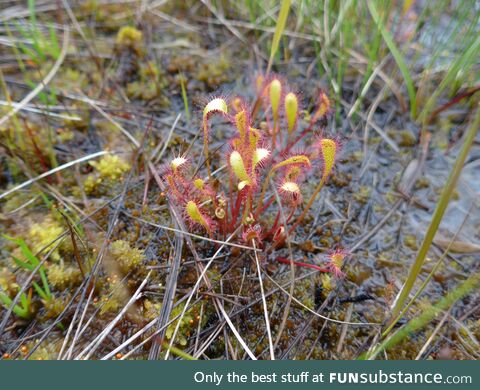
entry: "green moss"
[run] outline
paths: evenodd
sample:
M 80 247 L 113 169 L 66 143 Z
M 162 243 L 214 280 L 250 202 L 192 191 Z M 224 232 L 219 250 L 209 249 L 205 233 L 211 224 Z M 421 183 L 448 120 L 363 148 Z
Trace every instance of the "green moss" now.
M 157 97 L 160 92 L 155 83 L 149 82 L 151 83 L 146 83 L 139 81 L 133 81 L 135 82 L 128 83 L 126 89 L 127 96 L 131 99 L 151 100 Z
M 418 248 L 416 236 L 412 235 L 406 235 L 404 238 L 404 245 L 409 248 L 413 251 L 416 251 Z
M 83 186 L 83 188 L 86 194 L 93 194 L 97 188 L 97 186 L 101 184 L 102 180 L 94 175 L 95 174 L 89 174 L 84 181 Z
M 186 346 L 191 333 L 193 331 L 197 328 L 199 319 L 199 307 L 195 306 L 186 311 L 181 321 L 179 329 L 175 340 L 177 345 Z M 159 303 L 155 303 L 148 299 L 143 302 L 143 314 L 146 319 L 151 320 L 158 317 L 162 305 Z M 168 327 L 165 336 L 169 341 L 172 337 L 178 322 L 178 320 L 171 323 Z M 171 320 L 181 314 L 184 308 L 184 304 L 183 303 L 173 308 L 170 316 Z M 204 313 L 201 326 L 203 326 L 206 322 L 208 317 Z
M 10 194 L 5 198 L 5 202 L 3 203 L 2 212 L 6 214 L 10 213 L 15 210 L 20 209 L 23 205 L 32 200 L 32 192 L 17 191 Z M 11 189 L 16 186 L 12 184 L 7 186 L 7 190 Z M 21 213 L 26 212 L 25 208 L 21 211 L 17 212 L 17 217 Z M 2 217 L 0 214 L 0 220 Z
M 73 266 L 69 266 L 61 264 L 50 264 L 47 269 L 47 277 L 50 284 L 58 290 L 63 290 L 68 287 L 73 287 L 77 285 L 81 282 L 82 278 L 81 272 L 77 267 Z
M 100 306 L 100 314 L 113 313 L 118 312 L 120 308 L 124 306 L 128 299 L 128 294 L 125 287 L 120 284 L 116 280 L 111 282 L 107 292 L 103 296 L 101 300 L 96 304 Z
M 200 69 L 196 75 L 196 79 L 203 82 L 209 89 L 215 88 L 219 85 L 229 80 L 229 73 L 228 71 L 231 66 L 229 61 L 222 57 L 219 61 L 206 63 L 201 65 Z
M 182 319 L 181 320 L 179 330 L 176 339 L 177 343 L 182 346 L 186 346 L 192 329 L 192 325 L 195 323 L 193 315 L 191 309 L 186 311 Z M 166 338 L 170 340 L 177 325 L 178 320 L 170 325 L 167 329 L 166 334 Z M 185 304 L 181 304 L 173 309 L 171 313 L 171 319 L 182 313 Z
M 89 163 L 95 170 L 85 178 L 83 185 L 86 194 L 100 196 L 108 193 L 110 190 L 118 185 L 118 181 L 123 179 L 124 174 L 130 170 L 130 165 L 124 160 L 118 156 L 114 155 L 106 155 L 98 161 L 94 161 Z
M 65 143 L 73 140 L 75 136 L 74 132 L 70 129 L 58 128 L 57 131 L 57 136 L 58 140 L 62 143 Z
M 322 286 L 325 291 L 328 292 L 332 290 L 334 286 L 331 276 L 328 274 L 324 273 L 323 275 L 322 273 L 321 280 Z
M 386 199 L 388 203 L 392 204 L 396 202 L 398 199 L 398 197 L 396 193 L 392 191 L 390 191 L 386 193 L 385 198 Z
M 139 265 L 145 258 L 143 251 L 136 248 L 132 248 L 128 242 L 123 240 L 117 240 L 110 244 L 110 247 L 109 247 L 111 255 L 124 273 L 128 273 Z
M 116 43 L 117 47 L 122 48 L 127 48 L 131 49 L 137 53 L 137 54 L 141 54 L 144 50 L 143 45 L 143 33 L 134 27 L 130 26 L 124 26 L 118 31 L 116 39 Z
M 124 173 L 130 169 L 130 165 L 125 161 L 116 155 L 109 154 L 104 156 L 98 161 L 90 162 L 90 165 L 95 168 L 98 173 L 100 179 L 105 180 L 103 179 L 117 180 L 122 177 Z
M 43 318 L 45 320 L 53 318 L 57 318 L 64 310 L 70 298 L 70 295 L 65 295 L 67 296 L 52 297 L 52 299 L 48 301 L 44 301 L 43 303 L 45 311 Z
M 417 144 L 417 140 L 414 134 L 407 130 L 404 130 L 399 133 L 399 139 L 400 137 L 399 143 L 398 141 L 399 146 L 406 147 L 412 147 L 416 145 Z
M 43 249 L 43 253 L 46 253 L 52 249 L 58 242 L 52 243 L 54 241 L 62 234 L 64 229 L 59 222 L 49 215 L 41 223 L 35 223 L 30 227 L 26 241 L 34 254 Z M 60 258 L 60 248 L 58 247 L 50 254 L 50 259 L 58 261 Z
M 131 99 L 138 99 L 148 101 L 155 99 L 161 107 L 167 107 L 170 105 L 170 101 L 166 97 L 163 92 L 168 83 L 165 75 L 152 60 L 147 62 L 140 64 L 139 75 L 138 79 L 127 84 L 126 89 L 127 96 Z
M 148 320 L 152 320 L 158 317 L 161 307 L 161 303 L 155 303 L 150 300 L 146 299 L 143 303 L 143 311 L 144 317 Z
M 15 274 L 8 269 L 7 267 L 4 267 L 0 269 L 0 286 L 1 290 L 7 294 L 9 296 L 13 296 L 18 290 L 19 285 L 17 284 Z
M 361 186 L 358 191 L 353 194 L 354 199 L 358 202 L 362 204 L 365 204 L 368 200 L 370 198 L 371 192 L 371 187 L 363 186 Z
M 415 184 L 415 188 L 416 190 L 421 189 L 428 188 L 430 184 L 430 181 L 425 177 L 422 177 L 418 178 Z
M 71 106 L 69 112 L 61 113 L 67 117 L 63 121 L 63 126 L 65 132 L 74 130 L 85 131 L 88 127 L 90 123 L 90 112 L 88 109 L 88 107 L 81 103 L 76 103 Z M 57 130 L 57 138 L 61 141 L 65 136 L 60 133 L 60 135 Z M 75 117 L 79 119 L 68 119 L 71 117 Z
M 29 360 L 56 360 L 62 344 L 61 339 L 56 341 L 49 340 L 45 341 L 30 355 Z M 35 347 L 36 347 L 40 340 L 35 340 L 28 343 L 23 347 L 21 349 L 23 353 L 27 353 Z

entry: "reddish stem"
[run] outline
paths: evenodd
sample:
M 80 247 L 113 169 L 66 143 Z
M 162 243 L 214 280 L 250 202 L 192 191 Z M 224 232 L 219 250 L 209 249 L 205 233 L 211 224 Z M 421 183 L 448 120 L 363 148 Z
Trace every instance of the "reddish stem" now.
M 480 90 L 480 85 L 478 85 L 468 90 L 463 92 L 456 96 L 446 103 L 442 105 L 438 108 L 431 114 L 429 118 L 428 123 L 431 123 L 436 116 L 443 111 L 452 106 L 458 103 L 462 100 L 466 98 L 471 96 Z
M 280 217 L 280 211 L 278 211 L 275 219 L 271 229 L 265 234 L 265 237 L 269 237 L 274 235 L 274 234 L 277 229 L 278 222 Z
M 307 263 L 295 261 L 293 261 L 293 264 L 297 266 L 302 267 L 314 269 L 320 272 L 327 273 L 331 272 L 330 271 L 327 267 L 321 267 L 314 264 Z M 278 257 L 275 260 L 285 264 L 291 264 L 292 261 L 286 258 L 282 257 Z
M 30 127 L 26 121 L 24 121 L 24 125 L 26 129 L 33 146 L 35 154 L 37 157 L 41 165 L 45 172 L 49 170 L 48 165 L 45 160 L 45 159 L 36 142 L 32 131 Z M 46 179 L 49 184 L 52 184 L 52 177 L 48 176 Z M 33 168 L 31 164 L 29 165 Z
M 312 129 L 312 124 L 310 124 L 307 128 L 302 131 L 297 138 L 296 138 L 291 142 L 287 144 L 283 152 L 283 153 L 288 154 L 289 152 L 292 148 L 294 146 L 309 133 Z
M 260 207 L 258 207 L 255 213 L 255 219 L 258 219 L 259 215 L 264 211 L 274 202 L 275 198 L 273 197 L 271 197 L 267 202 Z

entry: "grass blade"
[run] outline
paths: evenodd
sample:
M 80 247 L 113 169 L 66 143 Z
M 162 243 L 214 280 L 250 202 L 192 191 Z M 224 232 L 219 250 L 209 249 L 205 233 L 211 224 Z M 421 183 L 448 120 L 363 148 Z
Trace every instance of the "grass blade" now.
M 460 299 L 476 288 L 480 287 L 480 274 L 474 274 L 455 289 L 442 298 L 440 300 L 436 305 L 432 306 L 423 312 L 418 316 L 412 319 L 402 328 L 385 340 L 372 351 L 362 358 L 367 359 L 373 359 L 381 352 L 393 346 L 398 343 L 413 332 L 421 329 L 433 319 L 434 319 L 437 314 L 448 309 Z
M 454 166 L 444 187 L 424 239 L 417 255 L 416 259 L 411 268 L 409 274 L 392 311 L 393 323 L 397 321 L 397 317 L 409 295 L 424 263 L 427 253 L 434 238 L 454 190 L 470 148 L 473 142 L 480 123 L 480 105 L 477 105 L 477 110 L 473 121 L 468 130 L 461 150 L 455 162 Z
M 466 73 L 472 64 L 473 64 L 477 61 L 480 53 L 480 36 L 477 36 L 459 58 L 454 62 L 441 82 L 426 103 L 421 113 L 420 118 L 423 124 L 428 123 L 429 114 L 440 94 L 444 91 L 446 87 L 454 84 L 455 79 L 460 72 Z
M 181 73 L 179 79 L 180 77 L 180 82 L 182 98 L 184 105 L 185 112 L 188 123 L 190 120 L 190 113 L 188 99 L 186 87 L 186 80 L 185 76 Z
M 275 30 L 272 42 L 271 51 L 266 73 L 269 74 L 275 55 L 278 49 L 281 37 L 285 28 L 286 23 L 288 16 L 291 4 L 291 0 L 283 0 L 281 6 L 277 21 Z
M 369 1 L 367 4 L 371 15 L 374 21 L 381 33 L 384 40 L 392 54 L 404 78 L 409 97 L 410 103 L 410 108 L 411 118 L 415 119 L 417 110 L 416 105 L 416 93 L 414 84 L 406 63 L 401 53 L 397 47 L 391 35 L 387 30 L 384 25 L 373 2 Z

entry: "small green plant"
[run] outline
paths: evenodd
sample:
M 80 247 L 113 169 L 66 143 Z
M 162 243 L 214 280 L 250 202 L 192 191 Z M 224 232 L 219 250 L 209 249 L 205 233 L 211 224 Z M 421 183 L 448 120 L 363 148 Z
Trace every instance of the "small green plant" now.
M 30 289 L 27 295 L 25 292 L 20 295 L 20 302 L 13 306 L 12 311 L 19 317 L 25 319 L 29 319 L 32 314 L 31 306 L 32 298 L 32 289 Z M 13 300 L 4 292 L 0 290 L 0 300 L 6 308 L 10 308 L 13 304 Z
M 23 239 L 17 239 L 4 235 L 3 236 L 4 238 L 10 241 L 18 246 L 24 258 L 25 259 L 20 259 L 12 255 L 12 257 L 16 265 L 17 265 L 23 269 L 33 272 L 39 265 L 40 261 L 33 253 L 27 245 Z M 41 287 L 37 282 L 33 281 L 32 284 L 35 290 L 42 299 L 46 301 L 52 301 L 52 296 L 50 288 L 46 274 L 45 269 L 43 265 L 38 268 L 38 272 L 40 276 L 41 282 Z
M 29 20 L 27 26 L 23 25 L 17 21 L 14 25 L 26 43 L 19 41 L 18 46 L 21 52 L 28 60 L 28 65 L 32 65 L 40 70 L 43 65 L 50 59 L 56 60 L 59 56 L 61 51 L 54 26 L 51 23 L 48 27 L 48 34 L 45 34 L 39 27 L 36 17 L 36 9 L 35 0 L 28 0 Z M 39 93 L 39 99 L 45 104 L 58 104 L 55 90 L 52 86 L 49 93 L 43 92 Z M 25 65 L 20 56 L 17 55 L 19 65 L 23 72 L 27 74 Z M 37 83 L 30 78 L 26 78 L 25 82 L 33 89 Z
M 40 265 L 40 260 L 35 256 L 27 245 L 24 240 L 10 237 L 4 234 L 3 237 L 18 246 L 22 255 L 22 259 L 12 255 L 14 263 L 22 269 L 33 272 Z M 33 288 L 43 301 L 44 303 L 48 303 L 52 302 L 53 297 L 43 265 L 38 268 L 38 272 L 40 277 L 40 284 L 33 280 L 32 284 Z M 12 311 L 18 316 L 25 319 L 29 319 L 33 313 L 32 306 L 32 299 L 33 291 L 30 287 L 28 293 L 23 292 L 20 296 L 20 302 L 13 306 Z M 14 302 L 6 292 L 0 291 L 0 300 L 6 308 L 10 308 Z
M 240 226 L 242 240 L 250 246 L 254 240 L 256 248 L 269 241 L 272 248 L 284 241 L 288 233 L 292 233 L 305 217 L 319 192 L 332 172 L 338 150 L 338 141 L 322 136 L 327 115 L 330 110 L 330 102 L 325 93 L 320 93 L 315 111 L 306 120 L 300 118 L 300 100 L 277 75 L 266 79 L 260 77 L 257 81 L 260 106 L 256 113 L 262 116 L 259 121 L 242 98 L 236 97 L 228 101 L 220 97 L 212 99 L 204 108 L 203 115 L 204 155 L 208 177 L 204 178 L 190 172 L 191 161 L 187 155 L 180 155 L 174 158 L 164 170 L 163 175 L 171 200 L 180 205 L 192 229 L 200 228 L 211 237 L 221 238 L 236 231 Z M 211 128 L 211 121 L 214 116 L 221 116 L 232 124 L 235 132 L 229 141 L 224 156 L 228 170 L 228 178 L 215 180 L 213 176 L 209 140 Z M 303 202 L 302 187 L 304 180 L 315 169 L 321 169 L 320 178 L 301 213 L 299 209 Z M 285 222 L 281 217 L 281 211 L 276 202 L 274 195 L 267 192 L 272 183 L 281 196 L 283 208 L 288 209 Z

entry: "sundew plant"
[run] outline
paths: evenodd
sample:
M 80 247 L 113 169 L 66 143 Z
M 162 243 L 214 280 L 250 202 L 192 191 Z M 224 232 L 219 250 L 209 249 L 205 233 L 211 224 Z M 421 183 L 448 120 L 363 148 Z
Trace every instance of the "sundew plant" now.
M 387 359 L 391 360 L 478 359 L 480 340 L 480 207 L 480 139 L 480 14 L 477 0 L 367 1 L 266 1 L 107 1 L 3 1 L 0 7 L 0 326 L 0 359 L 76 360 L 173 359 L 237 360 L 252 359 Z
M 271 249 L 285 241 L 287 235 L 293 233 L 303 220 L 332 171 L 338 151 L 338 141 L 325 135 L 325 126 L 331 103 L 324 92 L 320 92 L 312 115 L 302 112 L 300 98 L 280 77 L 274 76 L 265 79 L 260 76 L 257 80 L 258 101 L 252 106 L 238 96 L 228 100 L 220 97 L 211 99 L 203 108 L 203 155 L 207 171 L 206 178 L 192 171 L 195 165 L 188 155 L 180 155 L 172 159 L 169 165 L 164 169 L 163 176 L 171 200 L 180 206 L 192 230 L 202 231 L 212 238 L 224 239 L 228 234 L 237 233 L 237 239 L 245 244 Z M 227 124 L 235 131 L 222 151 L 223 160 L 214 163 L 228 167 L 228 175 L 219 181 L 212 171 L 212 155 L 209 151 L 212 121 L 215 116 L 223 117 Z M 306 197 L 303 189 L 306 176 L 319 177 L 313 192 Z M 281 208 L 285 210 L 283 217 Z

